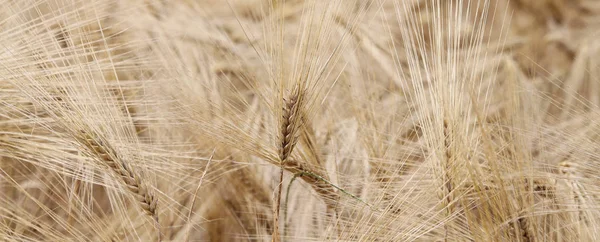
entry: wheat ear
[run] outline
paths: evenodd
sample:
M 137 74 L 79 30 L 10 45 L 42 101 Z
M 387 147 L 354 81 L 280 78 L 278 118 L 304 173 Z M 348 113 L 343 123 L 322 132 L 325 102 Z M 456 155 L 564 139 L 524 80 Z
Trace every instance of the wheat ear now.
M 301 100 L 301 96 L 298 89 L 296 89 L 285 102 L 283 110 L 282 121 L 280 129 L 280 144 L 279 148 L 280 170 L 279 182 L 277 186 L 277 191 L 276 202 L 274 208 L 274 226 L 273 230 L 272 241 L 276 242 L 280 241 L 279 230 L 279 213 L 281 200 L 283 177 L 284 167 L 296 144 L 297 140 L 296 133 L 298 127 L 299 113 L 300 115 L 299 109 Z
M 81 130 L 76 140 L 81 143 L 89 152 L 107 165 L 118 175 L 144 211 L 154 220 L 156 229 L 158 234 L 158 241 L 161 241 L 160 226 L 157 210 L 157 205 L 158 201 L 152 192 L 149 191 L 146 185 L 142 180 L 139 175 L 134 172 L 121 158 L 113 148 L 102 140 L 98 135 L 89 133 Z
M 522 217 L 517 220 L 521 237 L 524 242 L 532 242 L 536 241 L 534 235 L 531 230 L 530 223 L 528 218 Z

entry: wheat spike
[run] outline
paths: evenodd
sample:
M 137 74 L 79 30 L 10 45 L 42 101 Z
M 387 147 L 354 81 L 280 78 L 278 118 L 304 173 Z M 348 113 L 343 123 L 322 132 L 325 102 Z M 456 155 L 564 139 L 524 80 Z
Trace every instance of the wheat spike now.
M 279 212 L 281 204 L 282 188 L 284 168 L 285 165 L 296 144 L 297 139 L 296 134 L 297 127 L 299 126 L 298 121 L 299 120 L 298 115 L 302 112 L 299 112 L 300 102 L 299 98 L 301 98 L 298 93 L 293 93 L 285 103 L 284 105 L 282 119 L 279 151 L 280 167 L 279 182 L 277 186 L 277 191 L 276 200 L 274 208 L 274 215 L 273 222 L 274 226 L 272 238 L 274 242 L 280 241 L 279 230 Z
M 134 172 L 128 164 L 120 158 L 116 151 L 107 143 L 97 136 L 81 130 L 80 133 L 77 137 L 77 140 L 88 149 L 91 154 L 97 157 L 109 167 L 114 172 L 119 176 L 124 184 L 147 215 L 153 219 L 158 233 L 158 241 L 161 241 L 159 217 L 158 218 L 157 208 L 158 200 L 150 190 L 149 192 L 147 185 L 142 180 L 140 176 Z
M 286 100 L 283 112 L 281 132 L 281 145 L 279 148 L 279 156 L 281 164 L 285 164 L 285 163 L 292 152 L 297 142 L 296 131 L 298 128 L 298 115 L 300 115 L 299 108 L 299 95 L 296 93 L 290 96 L 289 100 Z

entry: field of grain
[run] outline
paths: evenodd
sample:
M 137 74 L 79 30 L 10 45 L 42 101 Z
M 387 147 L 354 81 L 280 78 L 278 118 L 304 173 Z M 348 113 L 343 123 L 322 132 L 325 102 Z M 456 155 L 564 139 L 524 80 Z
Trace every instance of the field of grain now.
M 0 0 L 0 241 L 440 241 L 600 241 L 600 0 L 16 0 Z

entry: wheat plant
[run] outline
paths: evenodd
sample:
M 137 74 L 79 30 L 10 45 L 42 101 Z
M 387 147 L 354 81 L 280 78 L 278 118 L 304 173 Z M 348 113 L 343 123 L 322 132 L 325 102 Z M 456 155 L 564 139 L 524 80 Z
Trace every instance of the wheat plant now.
M 599 241 L 600 237 L 600 70 L 600 3 L 592 0 L 89 0 L 0 0 L 0 241 L 472 241 Z

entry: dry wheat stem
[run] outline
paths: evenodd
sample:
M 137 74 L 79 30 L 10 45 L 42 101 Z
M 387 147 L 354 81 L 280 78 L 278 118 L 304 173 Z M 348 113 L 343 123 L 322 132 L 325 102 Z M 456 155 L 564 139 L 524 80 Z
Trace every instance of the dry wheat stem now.
M 193 198 L 191 202 L 190 209 L 187 216 L 187 222 L 189 226 L 191 222 L 190 220 L 194 209 L 194 207 L 197 196 L 198 193 L 208 170 L 210 164 L 213 158 L 215 151 L 216 150 L 213 150 L 211 155 L 209 158 L 204 171 L 200 179 L 198 186 L 197 186 L 193 195 Z M 185 237 L 184 241 L 188 242 L 189 240 L 190 233 L 192 228 L 191 229 L 191 225 L 186 231 Z
M 448 122 L 445 118 L 443 122 L 444 147 L 445 151 L 445 162 L 443 174 L 443 181 L 444 185 L 442 186 L 444 199 L 445 200 L 444 204 L 446 211 L 448 217 L 452 216 L 453 209 L 452 208 L 452 199 L 451 194 L 453 190 L 453 187 L 451 179 L 450 174 L 449 174 L 452 168 L 453 157 L 451 149 L 451 134 Z M 444 237 L 444 241 L 448 241 L 450 230 L 448 223 L 444 223 L 445 234 Z
M 74 219 L 75 215 L 74 215 L 72 210 L 75 208 L 71 207 L 74 205 L 73 201 L 78 194 L 79 193 L 79 189 L 81 185 L 81 180 L 75 180 L 73 186 L 69 200 L 70 200 L 69 203 L 68 211 L 69 217 L 67 223 L 71 226 L 73 226 Z

